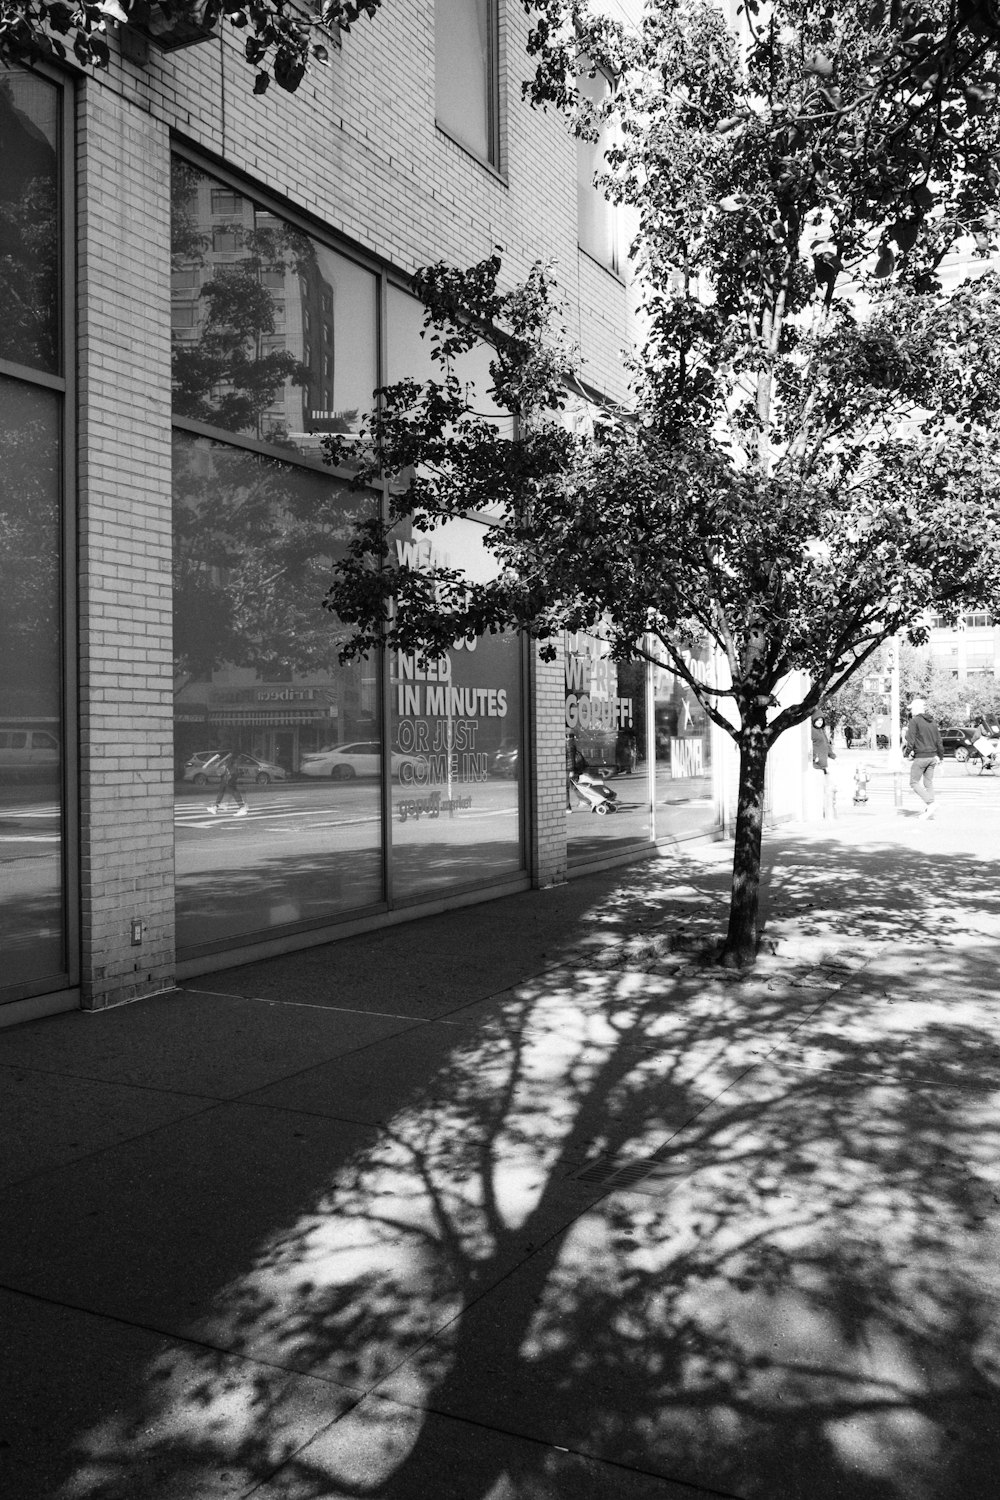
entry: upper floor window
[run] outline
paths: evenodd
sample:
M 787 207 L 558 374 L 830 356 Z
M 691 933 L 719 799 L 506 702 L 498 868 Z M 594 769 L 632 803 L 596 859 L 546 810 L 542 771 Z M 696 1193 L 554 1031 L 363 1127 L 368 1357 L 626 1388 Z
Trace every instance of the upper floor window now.
M 499 162 L 498 0 L 435 0 L 436 119 L 439 125 L 452 137 L 482 159 L 496 167 Z
M 993 623 L 992 616 L 987 612 L 974 612 L 963 615 L 963 623 L 968 628 L 986 628 L 991 627 Z
M 173 412 L 176 419 L 197 420 L 228 432 L 268 440 L 308 458 L 318 458 L 325 433 L 356 431 L 377 387 L 377 279 L 372 272 L 178 156 L 173 161 L 173 335 Z M 239 205 L 239 217 L 222 226 L 214 218 L 220 203 Z M 329 361 L 325 374 L 314 357 L 320 328 Z
M 579 138 L 577 142 L 577 180 L 578 236 L 580 247 L 614 272 L 619 269 L 617 218 L 614 206 L 601 188 L 596 185 L 594 176 L 607 170 L 606 152 L 611 143 L 611 131 L 607 122 L 599 120 L 596 125 L 598 136 L 594 141 Z M 593 77 L 581 76 L 578 80 L 578 88 L 581 95 L 598 109 L 611 94 L 611 83 L 606 74 L 597 69 Z
M 0 359 L 53 374 L 60 371 L 59 333 L 61 272 L 59 146 L 61 97 L 59 87 L 29 71 L 16 68 L 0 72 L 0 343 Z

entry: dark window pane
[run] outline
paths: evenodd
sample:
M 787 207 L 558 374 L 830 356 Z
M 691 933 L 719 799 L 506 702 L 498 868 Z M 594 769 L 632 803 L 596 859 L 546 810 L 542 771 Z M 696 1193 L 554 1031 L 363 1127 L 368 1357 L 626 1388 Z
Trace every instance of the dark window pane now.
M 343 667 L 336 662 L 341 633 L 337 620 L 322 608 L 331 560 L 345 545 L 349 523 L 373 502 L 339 488 L 334 478 L 179 432 L 175 434 L 175 747 L 177 760 L 176 847 L 178 942 L 185 950 L 321 921 L 381 901 L 383 891 L 378 764 L 354 763 L 343 753 L 349 743 L 381 733 L 377 669 L 367 663 Z M 235 820 L 236 800 L 227 794 L 221 819 L 210 811 L 221 788 L 212 757 L 228 748 L 260 762 L 242 769 L 238 791 L 250 810 Z
M 51 393 L 0 377 L 0 752 L 0 817 L 4 830 L 3 859 L 0 863 L 0 949 L 4 956 L 1 985 L 22 985 L 60 974 L 65 965 L 64 937 L 61 772 L 61 640 L 60 399 Z
M 28 71 L 18 69 L 0 70 L 0 326 L 0 358 L 52 373 L 59 371 L 60 261 L 59 163 L 58 143 L 60 96 L 58 88 Z
M 495 164 L 497 160 L 497 137 L 496 122 L 498 107 L 496 78 L 497 18 L 495 0 L 435 0 L 436 115 L 438 122 L 451 136 L 483 159 Z
M 192 265 L 200 277 L 200 295 L 191 313 L 174 311 L 173 391 L 175 415 L 203 421 L 226 431 L 258 437 L 303 454 L 319 455 L 324 433 L 357 431 L 376 386 L 377 282 L 372 274 L 274 215 L 261 211 L 250 198 L 233 194 L 238 216 L 224 226 L 212 223 L 213 195 L 221 191 L 210 176 L 178 159 L 173 166 L 173 260 L 176 291 L 191 287 Z

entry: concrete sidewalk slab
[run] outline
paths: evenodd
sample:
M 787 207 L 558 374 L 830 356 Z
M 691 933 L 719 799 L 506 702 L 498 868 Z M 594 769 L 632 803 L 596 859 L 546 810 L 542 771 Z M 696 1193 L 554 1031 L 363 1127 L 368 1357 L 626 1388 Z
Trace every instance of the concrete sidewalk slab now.
M 3 1150 L 0 1159 L 0 1185 L 10 1184 L 83 1158 L 125 1140 L 212 1106 L 209 1100 L 115 1082 L 98 1082 L 22 1067 L 0 1066 L 0 1096 L 2 1100 Z
M 331 1014 L 322 1009 L 260 1001 L 236 996 L 175 991 L 100 1015 L 75 1013 L 0 1032 L 0 1065 L 32 1067 L 66 1077 L 111 1082 L 211 1099 L 233 1098 L 268 1083 L 294 1069 L 309 1067 L 320 1057 L 331 1058 L 363 1046 L 380 1037 L 405 1030 L 412 1022 L 402 1018 L 351 1012 Z
M 0 1461 L 6 1500 L 74 1500 L 78 1496 L 100 1496 L 102 1500 L 226 1500 L 253 1492 L 358 1398 L 325 1382 L 161 1336 L 141 1327 L 79 1311 L 50 1301 L 0 1290 L 0 1321 L 6 1338 L 0 1364 L 0 1407 L 5 1449 Z

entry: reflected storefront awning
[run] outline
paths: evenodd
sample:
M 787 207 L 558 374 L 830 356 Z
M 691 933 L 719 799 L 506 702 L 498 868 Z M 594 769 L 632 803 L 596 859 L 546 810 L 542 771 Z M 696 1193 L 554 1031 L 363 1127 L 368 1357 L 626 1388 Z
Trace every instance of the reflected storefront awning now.
M 192 709 L 179 709 L 175 715 L 175 722 L 195 724 L 265 726 L 281 728 L 299 725 L 311 725 L 328 722 L 338 716 L 317 706 L 310 709 L 228 709 L 206 708 L 202 710 Z
M 206 715 L 207 722 L 216 723 L 284 727 L 295 725 L 306 725 L 328 721 L 331 715 L 322 709 L 312 709 L 259 710 L 225 709 L 212 709 Z

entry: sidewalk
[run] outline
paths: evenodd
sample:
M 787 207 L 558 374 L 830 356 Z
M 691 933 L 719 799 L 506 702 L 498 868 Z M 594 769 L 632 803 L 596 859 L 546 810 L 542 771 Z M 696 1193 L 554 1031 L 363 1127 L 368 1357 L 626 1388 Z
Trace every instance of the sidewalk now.
M 835 825 L 784 831 L 767 842 L 765 951 L 750 978 L 706 967 L 701 947 L 725 925 L 730 848 L 714 845 L 227 972 L 120 1011 L 51 1018 L 0 1033 L 0 1494 L 13 1500 L 350 1500 L 699 1500 L 985 1500 L 996 1493 L 1000 1459 L 1000 1018 L 997 1009 L 1000 791 L 973 797 L 957 778 L 941 782 L 941 815 L 933 825 L 896 812 L 887 786 Z

